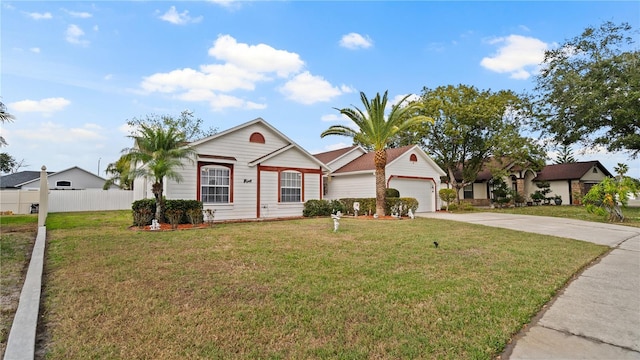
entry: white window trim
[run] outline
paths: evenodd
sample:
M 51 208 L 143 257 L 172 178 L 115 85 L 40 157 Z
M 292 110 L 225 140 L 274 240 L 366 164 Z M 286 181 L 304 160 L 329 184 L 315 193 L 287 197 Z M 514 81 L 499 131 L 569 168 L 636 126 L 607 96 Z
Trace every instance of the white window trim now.
M 203 205 L 212 206 L 231 205 L 231 171 L 228 167 L 217 165 L 208 165 L 200 167 L 200 172 L 198 176 L 200 176 L 200 201 L 202 201 Z M 204 184 L 202 180 L 202 172 L 210 170 L 211 169 L 218 169 L 222 170 L 227 171 L 228 185 L 214 185 Z M 208 187 L 224 187 L 226 186 L 228 190 L 227 198 L 227 202 L 205 202 L 204 197 L 203 188 Z
M 282 171 L 280 177 L 280 181 L 279 188 L 280 196 L 279 196 L 281 204 L 298 204 L 302 202 L 302 182 L 303 180 L 302 173 L 298 171 L 293 171 L 289 170 L 287 171 Z M 299 182 L 299 186 L 295 187 L 291 186 L 283 186 L 282 181 L 285 174 L 294 174 L 298 176 Z M 284 195 L 282 192 L 283 189 L 299 189 L 299 199 L 296 201 L 284 201 Z

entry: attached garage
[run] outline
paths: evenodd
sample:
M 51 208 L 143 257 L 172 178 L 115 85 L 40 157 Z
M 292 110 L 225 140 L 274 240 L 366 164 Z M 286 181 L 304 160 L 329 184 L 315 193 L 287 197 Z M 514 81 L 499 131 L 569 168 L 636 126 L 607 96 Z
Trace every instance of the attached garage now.
M 424 178 L 405 178 L 401 176 L 391 176 L 388 182 L 388 187 L 397 189 L 400 193 L 400 197 L 413 197 L 418 201 L 419 205 L 417 212 L 432 212 L 436 210 L 436 203 L 434 182 L 432 179 Z

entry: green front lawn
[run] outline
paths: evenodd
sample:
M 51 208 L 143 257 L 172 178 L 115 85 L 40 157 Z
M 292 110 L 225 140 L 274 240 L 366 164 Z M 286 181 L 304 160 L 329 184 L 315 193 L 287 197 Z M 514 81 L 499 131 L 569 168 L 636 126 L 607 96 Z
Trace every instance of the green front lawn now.
M 4 354 L 9 333 L 18 304 L 21 291 L 37 232 L 37 215 L 1 215 L 0 220 L 0 340 L 0 357 Z
M 49 334 L 48 359 L 122 358 L 127 359 L 241 358 L 324 359 L 416 358 L 437 359 L 490 359 L 501 353 L 507 343 L 576 272 L 607 251 L 606 247 L 565 239 L 433 219 L 397 220 L 366 220 L 343 218 L 338 233 L 333 232 L 333 222 L 328 218 L 228 224 L 217 224 L 213 228 L 165 232 L 144 232 L 128 229 L 131 219 L 128 211 L 78 214 L 50 214 L 48 221 L 48 252 L 46 264 L 44 318 Z

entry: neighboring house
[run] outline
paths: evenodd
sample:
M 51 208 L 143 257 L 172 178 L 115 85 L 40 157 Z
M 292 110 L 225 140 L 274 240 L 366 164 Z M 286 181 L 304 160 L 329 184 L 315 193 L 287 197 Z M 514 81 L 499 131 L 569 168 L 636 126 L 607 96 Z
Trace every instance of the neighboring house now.
M 580 204 L 580 198 L 585 195 L 592 187 L 600 182 L 606 177 L 612 177 L 612 174 L 598 161 L 589 161 L 585 162 L 578 162 L 562 164 L 547 165 L 541 170 L 533 180 L 535 182 L 545 181 L 549 182 L 551 191 L 550 196 L 559 195 L 563 198 L 563 204 Z M 574 195 L 580 195 L 577 199 Z
M 525 168 L 508 163 L 501 168 L 509 174 L 503 180 L 530 202 L 531 196 L 538 188 L 536 183 L 545 181 L 549 182 L 551 192 L 546 196 L 551 197 L 558 195 L 562 197 L 562 205 L 580 204 L 579 198 L 574 195 L 584 196 L 592 186 L 600 182 L 606 177 L 613 176 L 599 161 L 587 161 L 562 164 L 547 165 L 537 172 L 529 168 Z M 490 170 L 491 166 L 496 166 L 495 162 L 490 162 L 478 175 L 476 181 L 472 184 L 467 186 L 460 191 L 460 198 L 477 206 L 489 206 L 493 198 L 492 175 Z
M 322 198 L 322 175 L 330 169 L 324 164 L 261 118 L 254 120 L 189 144 L 196 149 L 197 157 L 193 162 L 185 161 L 182 168 L 177 169 L 184 179 L 180 183 L 165 178 L 163 194 L 167 199 L 196 199 L 202 201 L 204 209 L 215 210 L 215 220 L 279 218 L 301 216 L 304 202 L 308 200 Z M 151 191 L 152 179 L 138 178 L 134 184 L 134 199 L 153 198 Z
M 499 170 L 510 174 L 503 179 L 513 189 L 526 198 L 538 188 L 534 185 L 532 181 L 537 175 L 536 171 L 532 170 L 531 168 L 518 165 L 511 161 L 504 160 L 499 162 L 491 158 L 477 175 L 475 182 L 464 187 L 459 191 L 460 199 L 475 206 L 489 206 L 493 198 L 492 170 Z M 458 171 L 455 175 L 458 182 L 462 182 L 462 175 Z M 450 187 L 445 181 L 441 187 Z
M 439 209 L 439 197 L 440 177 L 446 173 L 422 150 L 416 145 L 398 148 L 387 149 L 387 164 L 385 170 L 387 188 L 396 188 L 402 197 L 412 197 L 417 199 L 419 204 L 417 212 L 432 212 Z M 325 164 L 332 170 L 326 177 L 324 195 L 328 199 L 375 197 L 375 177 L 374 152 L 367 152 L 359 145 L 314 155 Z
M 71 168 L 57 172 L 47 172 L 47 181 L 50 190 L 74 190 L 97 189 L 102 189 L 107 180 L 81 168 L 76 166 Z M 40 171 L 22 171 L 16 173 L 7 175 L 0 177 L 0 188 L 6 189 L 39 190 L 40 186 Z M 116 189 L 117 186 L 110 187 Z

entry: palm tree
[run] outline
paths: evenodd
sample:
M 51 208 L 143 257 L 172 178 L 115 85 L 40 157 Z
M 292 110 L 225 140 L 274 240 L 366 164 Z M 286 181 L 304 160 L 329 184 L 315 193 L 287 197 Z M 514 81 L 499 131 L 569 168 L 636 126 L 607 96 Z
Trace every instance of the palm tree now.
M 108 164 L 105 173 L 112 176 L 104 183 L 103 189 L 108 190 L 112 185 L 117 184 L 120 189 L 127 190 L 133 190 L 133 183 L 134 179 L 132 175 L 132 168 L 131 163 L 127 156 L 123 154 L 116 162 Z
M 376 215 L 385 216 L 384 204 L 385 200 L 386 178 L 385 169 L 387 162 L 386 149 L 396 134 L 414 125 L 427 121 L 433 121 L 424 115 L 416 115 L 421 106 L 420 102 L 412 102 L 405 106 L 401 106 L 410 95 L 405 96 L 401 101 L 392 106 L 388 116 L 384 116 L 387 103 L 387 90 L 381 98 L 379 93 L 370 101 L 363 92 L 359 93 L 364 107 L 364 112 L 357 107 L 340 109 L 336 108 L 340 113 L 346 116 L 354 122 L 356 128 L 340 125 L 333 125 L 322 133 L 321 138 L 330 135 L 339 135 L 352 137 L 356 142 L 372 148 L 375 152 L 374 158 L 376 182 Z
M 6 107 L 4 103 L 0 101 L 0 124 L 3 123 L 8 122 L 12 122 L 15 118 L 14 116 L 6 111 Z M 0 146 L 6 146 L 7 144 L 5 140 L 1 135 L 0 137 Z
M 162 196 L 164 184 L 164 178 L 172 179 L 178 182 L 182 181 L 182 176 L 175 168 L 183 166 L 183 159 L 193 161 L 194 149 L 187 145 L 185 134 L 173 127 L 165 128 L 158 126 L 141 125 L 138 133 L 130 136 L 134 141 L 134 147 L 123 150 L 125 157 L 131 164 L 135 164 L 131 172 L 132 178 L 145 177 L 153 179 L 152 190 L 156 204 L 156 220 L 163 221 L 163 201 Z

